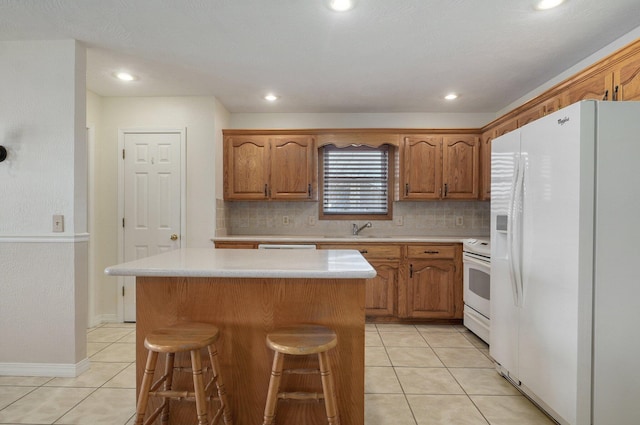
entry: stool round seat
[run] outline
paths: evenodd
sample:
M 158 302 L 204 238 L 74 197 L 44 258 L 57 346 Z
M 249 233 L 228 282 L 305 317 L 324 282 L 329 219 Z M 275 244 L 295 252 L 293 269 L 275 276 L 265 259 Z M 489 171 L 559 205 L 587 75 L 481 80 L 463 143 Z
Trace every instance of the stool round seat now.
M 204 348 L 216 342 L 219 337 L 219 330 L 215 325 L 204 323 L 191 322 L 187 323 L 181 323 L 168 327 L 154 330 L 146 336 L 144 343 L 145 347 L 150 350 L 164 353 L 189 351 Z
M 221 369 L 215 344 L 220 335 L 219 328 L 212 324 L 193 322 L 184 322 L 175 325 L 154 330 L 146 335 L 144 345 L 148 351 L 147 359 L 137 400 L 135 425 L 151 425 L 159 417 L 163 425 L 169 424 L 170 414 L 170 400 L 183 401 L 195 401 L 198 425 L 214 425 L 222 418 L 225 425 L 233 425 L 225 388 L 220 373 Z M 175 356 L 179 353 L 188 353 L 191 360 L 191 368 L 187 370 L 192 374 L 193 390 L 173 388 L 174 372 L 186 370 L 181 367 L 175 367 Z M 154 383 L 153 381 L 160 352 L 165 358 L 164 374 Z M 204 376 L 207 369 L 203 367 L 201 350 L 207 350 L 210 366 L 210 378 L 205 386 Z M 160 398 L 161 404 L 146 416 L 149 397 Z M 219 407 L 210 421 L 207 404 L 214 400 L 219 401 Z
M 275 329 L 266 336 L 266 345 L 274 351 L 274 355 L 263 419 L 263 425 L 273 425 L 275 421 L 277 402 L 281 400 L 317 401 L 324 400 L 327 421 L 329 425 L 340 425 L 340 420 L 337 405 L 337 397 L 328 352 L 337 345 L 337 336 L 334 330 L 327 327 L 318 325 L 302 324 Z M 283 374 L 313 374 L 320 375 L 322 386 L 322 393 L 297 391 L 293 392 L 280 392 L 280 385 Z M 283 364 L 285 355 L 303 356 L 317 354 L 318 368 L 298 369 L 284 369 Z
M 328 351 L 337 345 L 337 334 L 331 329 L 323 326 L 313 325 L 299 325 L 279 328 L 268 334 L 266 339 L 268 347 L 275 351 L 291 355 L 302 355 L 315 354 Z

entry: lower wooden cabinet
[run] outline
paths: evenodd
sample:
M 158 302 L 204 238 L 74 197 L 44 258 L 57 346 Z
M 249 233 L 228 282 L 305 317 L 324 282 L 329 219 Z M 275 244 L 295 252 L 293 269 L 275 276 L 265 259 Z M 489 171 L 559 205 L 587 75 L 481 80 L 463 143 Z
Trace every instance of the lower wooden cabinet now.
M 359 251 L 377 271 L 376 277 L 366 281 L 365 314 L 370 320 L 384 322 L 443 320 L 461 319 L 463 315 L 462 284 L 462 251 L 461 244 L 454 243 L 444 244 L 387 243 L 377 242 L 357 243 L 347 242 L 343 243 L 316 243 L 317 249 L 354 249 Z M 259 243 L 267 243 L 270 241 L 237 241 L 235 242 L 215 242 L 216 248 L 257 248 Z
M 407 291 L 406 307 L 403 316 L 410 318 L 454 318 L 456 314 L 455 285 L 456 266 L 452 260 L 409 260 L 409 276 L 407 280 Z
M 358 244 L 347 243 L 343 244 L 322 244 L 317 247 L 321 249 L 354 249 L 359 251 L 369 262 L 375 269 L 377 273 L 376 277 L 366 282 L 365 314 L 369 317 L 392 317 L 397 316 L 397 294 L 399 278 L 400 264 L 402 253 L 402 246 L 389 244 Z
M 425 319 L 459 319 L 463 317 L 461 250 L 460 244 L 454 245 L 433 245 L 411 246 L 408 249 L 406 268 L 407 277 L 404 283 L 405 285 L 400 292 L 399 303 L 399 314 L 400 318 Z
M 366 286 L 365 311 L 367 316 L 376 317 L 392 317 L 396 315 L 396 310 L 397 291 L 399 275 L 399 261 L 391 262 L 369 260 L 370 264 L 374 267 L 377 273 L 376 277 L 367 281 Z

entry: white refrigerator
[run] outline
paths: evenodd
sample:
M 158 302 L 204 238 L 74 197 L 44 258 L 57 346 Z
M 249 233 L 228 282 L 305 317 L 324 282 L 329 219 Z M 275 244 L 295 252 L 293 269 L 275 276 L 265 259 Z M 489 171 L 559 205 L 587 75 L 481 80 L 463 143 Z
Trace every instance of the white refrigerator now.
M 640 425 L 640 238 L 640 102 L 611 102 L 581 101 L 493 140 L 491 161 L 491 310 L 490 353 L 499 371 L 562 425 Z

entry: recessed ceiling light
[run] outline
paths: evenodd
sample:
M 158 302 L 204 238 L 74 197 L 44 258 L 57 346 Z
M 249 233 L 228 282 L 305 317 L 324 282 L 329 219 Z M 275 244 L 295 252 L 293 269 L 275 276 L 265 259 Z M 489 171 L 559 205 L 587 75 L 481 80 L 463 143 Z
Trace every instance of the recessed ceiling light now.
M 537 10 L 545 10 L 554 8 L 558 6 L 564 2 L 564 0 L 541 0 L 535 6 Z
M 454 93 L 449 93 L 451 94 L 447 94 L 444 98 L 447 100 L 453 100 L 458 98 L 458 95 Z
M 132 81 L 137 79 L 135 76 L 129 73 L 125 72 L 118 72 L 114 74 L 117 79 L 124 81 Z
M 273 102 L 277 100 L 278 98 L 279 97 L 273 94 L 268 94 L 264 96 L 264 99 L 268 101 Z
M 341 12 L 343 11 L 347 11 L 353 8 L 355 4 L 355 0 L 329 0 L 329 6 L 332 10 Z

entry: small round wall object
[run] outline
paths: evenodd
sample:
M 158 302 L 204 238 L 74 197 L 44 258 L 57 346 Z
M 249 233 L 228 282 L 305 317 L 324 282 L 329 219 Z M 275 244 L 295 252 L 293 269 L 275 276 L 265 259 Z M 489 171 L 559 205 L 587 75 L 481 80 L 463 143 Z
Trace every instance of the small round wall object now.
M 0 146 L 0 162 L 4 161 L 7 157 L 7 151 L 5 147 L 4 146 Z

